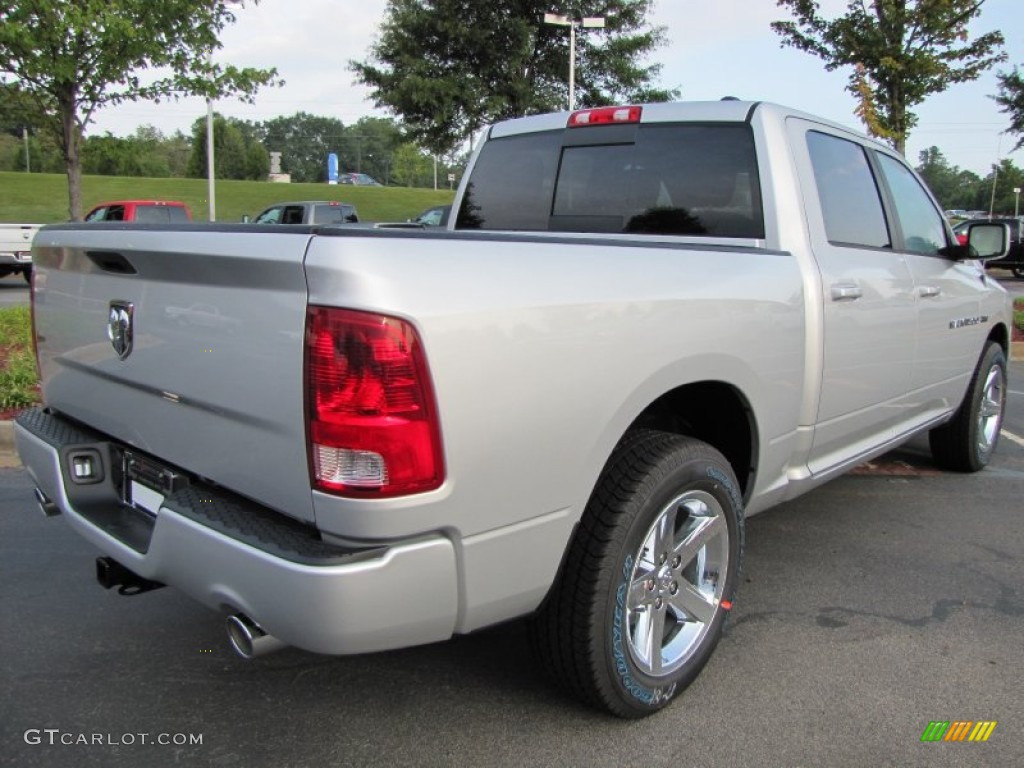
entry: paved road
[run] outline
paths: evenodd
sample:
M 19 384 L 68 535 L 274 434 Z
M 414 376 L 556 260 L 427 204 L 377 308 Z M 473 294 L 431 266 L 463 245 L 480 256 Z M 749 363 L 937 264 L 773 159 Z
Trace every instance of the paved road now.
M 91 579 L 95 552 L 59 519 L 45 520 L 34 512 L 25 471 L 0 468 L 0 762 L 26 766 L 645 766 L 868 766 L 1019 765 L 1024 751 L 1024 644 L 1024 363 L 1014 363 L 1005 438 L 990 469 L 972 476 L 935 473 L 917 444 L 886 458 L 873 473 L 848 475 L 790 503 L 750 519 L 744 582 L 729 631 L 702 677 L 666 711 L 643 722 L 623 722 L 586 710 L 556 693 L 537 673 L 529 657 L 523 624 L 518 622 L 439 645 L 362 657 L 332 658 L 291 650 L 246 663 L 229 652 L 219 617 L 169 589 L 131 598 L 103 592 Z M 921 744 L 919 740 L 930 720 L 997 720 L 989 742 Z M 141 734 L 178 740 L 201 737 L 202 744 L 144 744 Z
M 29 303 L 29 296 L 28 285 L 20 274 L 0 278 L 0 307 L 21 305 L 26 307 Z

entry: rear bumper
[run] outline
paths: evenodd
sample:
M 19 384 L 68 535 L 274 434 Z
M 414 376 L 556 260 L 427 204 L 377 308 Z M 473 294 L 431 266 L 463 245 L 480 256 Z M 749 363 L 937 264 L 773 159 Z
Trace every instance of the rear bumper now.
M 228 613 L 243 612 L 280 640 L 303 649 L 328 654 L 362 653 L 446 640 L 453 633 L 458 613 L 458 586 L 455 551 L 451 541 L 437 534 L 386 546 L 340 547 L 322 542 L 315 529 L 238 496 L 192 479 L 164 497 L 155 516 L 121 502 L 118 456 L 121 447 L 97 433 L 37 408 L 17 416 L 14 435 L 21 459 L 40 489 L 60 510 L 74 529 L 106 554 L 144 578 L 173 586 L 209 607 Z M 99 457 L 101 479 L 86 483 L 75 482 L 68 471 L 75 456 Z
M 11 251 L 0 251 L 0 267 L 30 267 L 32 264 L 31 251 L 27 246 L 25 250 Z

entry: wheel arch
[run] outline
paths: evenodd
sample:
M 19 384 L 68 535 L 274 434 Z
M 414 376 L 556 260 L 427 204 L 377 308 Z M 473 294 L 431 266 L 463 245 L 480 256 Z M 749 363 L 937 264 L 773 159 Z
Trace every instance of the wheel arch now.
M 754 490 L 759 453 L 759 429 L 754 408 L 749 399 L 739 387 L 723 379 L 706 379 L 680 384 L 651 399 L 641 400 L 646 403 L 619 422 L 620 427 L 608 435 L 607 449 L 598 454 L 601 468 L 593 479 L 582 501 L 584 506 L 599 486 L 602 477 L 615 457 L 616 450 L 627 435 L 638 430 L 654 430 L 698 439 L 717 449 L 730 465 L 739 484 L 743 505 L 748 503 Z M 573 543 L 577 536 L 584 507 L 580 505 L 580 514 L 569 533 L 550 589 L 537 608 L 542 608 L 551 597 L 551 593 L 561 581 Z
M 749 401 L 737 387 L 724 381 L 709 380 L 684 384 L 663 394 L 647 406 L 628 427 L 627 432 L 634 429 L 651 429 L 696 438 L 710 445 L 722 453 L 731 466 L 740 484 L 744 502 L 748 500 L 754 486 L 758 455 L 758 426 L 754 411 Z
M 1002 323 L 998 323 L 990 331 L 986 341 L 993 341 L 1001 346 L 1005 354 L 1009 355 L 1009 348 L 1010 336 L 1008 328 Z

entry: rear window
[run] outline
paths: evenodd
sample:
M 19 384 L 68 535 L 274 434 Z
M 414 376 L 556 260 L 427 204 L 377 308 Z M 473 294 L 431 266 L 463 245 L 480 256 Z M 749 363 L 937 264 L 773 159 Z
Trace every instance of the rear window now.
M 355 221 L 355 210 L 353 206 L 347 205 L 335 205 L 324 204 L 320 205 L 316 205 L 314 209 L 313 223 L 346 223 Z
M 639 126 L 634 141 L 599 143 L 601 135 L 621 138 L 622 132 L 604 133 L 601 127 L 572 129 L 507 137 L 487 142 L 475 166 L 456 223 L 458 229 L 626 233 L 764 238 L 764 224 L 752 131 L 746 124 L 647 124 Z M 588 142 L 581 145 L 577 138 L 584 130 Z M 567 137 L 573 145 L 563 146 Z
M 135 209 L 135 221 L 143 223 L 165 223 L 169 221 L 168 207 L 163 206 L 141 205 L 137 205 Z

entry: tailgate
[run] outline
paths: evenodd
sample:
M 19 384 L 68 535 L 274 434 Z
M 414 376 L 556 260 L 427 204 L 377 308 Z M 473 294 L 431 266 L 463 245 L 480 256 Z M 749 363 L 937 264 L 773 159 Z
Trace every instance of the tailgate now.
M 313 521 L 303 410 L 303 345 L 306 299 L 303 259 L 310 235 L 306 229 L 281 233 L 241 226 L 171 228 L 106 225 L 64 225 L 43 229 L 35 241 L 35 319 L 45 404 L 136 448 L 299 519 Z M 130 346 L 124 329 L 131 326 Z

